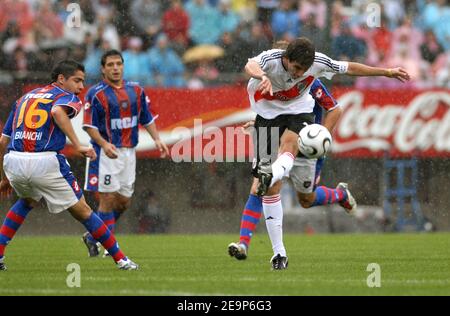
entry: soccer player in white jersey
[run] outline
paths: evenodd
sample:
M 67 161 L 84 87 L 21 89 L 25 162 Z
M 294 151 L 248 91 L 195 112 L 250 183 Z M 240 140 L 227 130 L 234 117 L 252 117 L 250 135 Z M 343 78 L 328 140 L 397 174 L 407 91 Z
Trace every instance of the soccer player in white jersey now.
M 289 174 L 294 164 L 295 157 L 299 154 L 297 142 L 299 132 L 305 124 L 313 123 L 314 117 L 313 113 L 314 101 L 309 92 L 311 85 L 317 78 L 324 77 L 331 79 L 334 74 L 344 74 L 356 76 L 384 76 L 397 79 L 403 82 L 409 79 L 409 75 L 403 68 L 395 68 L 391 69 L 372 67 L 360 63 L 341 61 L 336 61 L 325 55 L 315 51 L 314 45 L 309 39 L 302 37 L 291 42 L 286 50 L 274 49 L 263 52 L 259 55 L 249 60 L 245 67 L 247 74 L 251 77 L 247 88 L 252 109 L 258 114 L 254 125 L 258 134 L 261 128 L 267 128 L 268 138 L 267 144 L 258 140 L 258 174 L 259 182 L 257 192 L 258 196 L 263 196 L 263 209 L 269 236 L 271 240 L 274 252 L 271 262 L 273 268 L 282 269 L 287 268 L 287 256 L 282 240 L 282 217 L 283 213 L 279 196 L 281 185 L 280 179 Z M 298 194 L 301 205 L 305 208 L 323 204 L 333 198 L 345 208 L 348 213 L 353 213 L 356 204 L 347 187 L 342 186 L 330 191 L 319 193 L 315 191 Z M 277 159 L 272 164 L 270 158 L 270 131 L 274 128 L 279 128 L 281 137 Z M 305 170 L 305 174 L 314 172 Z M 311 163 L 311 169 L 315 165 Z

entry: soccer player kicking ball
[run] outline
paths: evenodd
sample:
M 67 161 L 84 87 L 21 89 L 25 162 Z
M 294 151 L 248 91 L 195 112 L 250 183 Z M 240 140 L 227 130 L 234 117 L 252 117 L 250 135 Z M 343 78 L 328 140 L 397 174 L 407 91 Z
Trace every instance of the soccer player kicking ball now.
M 257 195 L 258 178 L 257 177 L 257 167 L 252 170 L 254 178 L 251 188 L 249 197 L 241 217 L 240 234 L 239 242 L 234 242 L 228 245 L 228 249 L 229 255 L 239 260 L 243 260 L 247 258 L 249 245 L 254 232 L 262 214 L 263 206 L 263 198 Z M 335 201 L 331 193 L 334 189 L 323 187 L 325 186 L 317 187 L 320 180 L 320 175 L 325 158 L 304 160 L 300 157 L 296 157 L 294 165 L 289 175 L 292 183 L 299 195 L 303 193 L 314 191 L 321 193 L 329 192 L 330 199 L 325 200 L 331 203 Z M 315 101 L 315 105 L 313 111 L 315 118 L 314 122 L 318 124 L 322 124 L 323 111 L 326 111 L 325 118 L 323 124 L 331 133 L 342 115 L 342 111 L 337 102 L 318 78 L 313 83 L 309 92 Z M 356 210 L 356 202 L 350 194 L 349 199 L 341 201 L 341 205 L 345 208 L 351 199 L 352 211 Z M 348 185 L 345 183 L 339 183 L 336 191 L 343 188 Z M 313 169 L 308 165 L 315 164 L 314 174 L 310 173 Z M 303 170 L 309 170 L 306 174 Z
M 245 68 L 247 73 L 251 78 L 247 86 L 251 107 L 257 114 L 255 125 L 257 133 L 260 128 L 279 128 L 281 137 L 278 157 L 272 164 L 269 157 L 260 157 L 258 165 L 258 179 L 257 196 L 263 196 L 263 209 L 266 219 L 266 223 L 274 252 L 271 262 L 274 269 L 283 269 L 287 267 L 287 258 L 282 239 L 282 209 L 279 197 L 281 186 L 280 180 L 285 176 L 289 175 L 298 152 L 298 135 L 305 122 L 309 124 L 313 122 L 314 117 L 313 113 L 314 101 L 309 93 L 310 88 L 315 79 L 322 77 L 330 79 L 336 73 L 360 76 L 385 76 L 404 81 L 409 80 L 409 74 L 401 68 L 388 69 L 368 66 L 359 63 L 342 61 L 335 61 L 323 54 L 316 52 L 313 43 L 306 38 L 302 37 L 291 42 L 285 50 L 277 49 L 266 51 L 248 61 Z M 334 203 L 347 204 L 346 209 L 351 213 L 353 209 L 348 188 L 344 186 L 331 191 L 299 193 L 298 195 L 301 205 L 306 208 L 329 203 L 327 197 L 334 197 Z
M 101 61 L 103 80 L 89 89 L 85 99 L 83 127 L 90 137 L 94 149 L 98 157 L 96 161 L 88 160 L 86 174 L 85 191 L 99 191 L 99 202 L 98 215 L 103 220 L 110 230 L 114 232 L 116 223 L 121 215 L 128 209 L 134 189 L 134 185 L 136 174 L 136 147 L 138 143 L 139 124 L 145 128 L 154 141 L 161 154 L 161 158 L 169 155 L 169 151 L 165 143 L 160 140 L 155 120 L 150 111 L 150 100 L 146 95 L 143 88 L 136 83 L 125 81 L 123 77 L 124 66 L 122 54 L 114 49 L 103 54 Z M 84 233 L 83 239 L 88 249 L 89 256 L 94 257 L 99 255 L 99 245 L 89 233 Z M 105 249 L 104 256 L 108 255 L 109 250 Z
M 58 213 L 67 209 L 74 218 L 83 224 L 86 229 L 108 250 L 119 269 L 128 270 L 138 270 L 138 265 L 128 259 L 120 249 L 113 234 L 96 214 L 89 207 L 65 157 L 59 153 L 64 148 L 67 136 L 71 142 L 76 152 L 95 161 L 97 155 L 92 148 L 81 146 L 71 124 L 70 119 L 76 116 L 83 105 L 77 96 L 84 87 L 84 66 L 74 61 L 66 60 L 57 64 L 52 73 L 52 83 L 44 87 L 38 88 L 24 95 L 16 101 L 2 133 L 0 140 L 0 193 L 6 192 L 12 187 L 20 198 L 9 211 L 0 229 L 0 270 L 6 270 L 4 259 L 5 248 L 11 240 L 33 207 L 37 206 L 39 201 L 44 198 L 51 213 Z

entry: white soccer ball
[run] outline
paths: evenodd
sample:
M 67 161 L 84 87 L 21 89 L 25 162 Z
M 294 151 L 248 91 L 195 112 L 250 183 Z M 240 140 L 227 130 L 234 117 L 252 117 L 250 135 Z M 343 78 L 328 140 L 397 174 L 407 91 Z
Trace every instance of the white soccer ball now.
M 331 146 L 332 142 L 332 137 L 330 133 L 327 128 L 319 124 L 310 124 L 301 129 L 299 133 L 298 144 L 299 150 L 305 157 L 310 158 L 320 158 L 324 156 L 328 151 Z

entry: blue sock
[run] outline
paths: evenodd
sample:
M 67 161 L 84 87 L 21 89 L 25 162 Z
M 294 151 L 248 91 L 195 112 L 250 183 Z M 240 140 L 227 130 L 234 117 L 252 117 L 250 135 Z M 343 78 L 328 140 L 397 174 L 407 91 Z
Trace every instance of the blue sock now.
M 89 232 L 94 239 L 102 244 L 102 246 L 106 249 L 116 262 L 126 257 L 121 251 L 115 238 L 113 234 L 107 227 L 103 221 L 93 212 L 90 217 L 82 223 Z
M 19 199 L 11 208 L 8 212 L 4 221 L 0 229 L 0 260 L 4 255 L 5 248 L 20 227 L 23 222 L 30 211 L 31 211 L 32 207 L 28 206 L 24 199 Z
M 240 243 L 244 244 L 248 247 L 252 237 L 255 229 L 260 220 L 263 208 L 262 202 L 262 198 L 258 196 L 250 194 L 245 206 L 242 216 L 241 220 L 240 233 Z

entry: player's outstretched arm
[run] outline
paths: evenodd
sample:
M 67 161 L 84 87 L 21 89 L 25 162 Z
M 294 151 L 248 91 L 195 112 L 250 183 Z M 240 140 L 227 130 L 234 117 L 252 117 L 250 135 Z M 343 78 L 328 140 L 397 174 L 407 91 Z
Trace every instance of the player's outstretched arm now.
M 410 76 L 404 69 L 400 67 L 394 68 L 389 68 L 372 67 L 364 64 L 353 62 L 348 62 L 348 69 L 346 74 L 356 76 L 383 76 L 396 79 L 402 82 L 406 82 L 406 81 L 410 80 Z
M 149 134 L 155 142 L 156 146 L 160 152 L 161 153 L 161 157 L 164 158 L 170 156 L 169 150 L 167 146 L 160 138 L 158 130 L 154 121 L 152 123 L 145 126 L 146 129 Z
M 246 73 L 253 78 L 260 80 L 261 80 L 260 84 L 258 86 L 258 90 L 259 90 L 264 94 L 268 93 L 271 95 L 273 95 L 272 83 L 267 75 L 262 69 L 260 65 L 255 61 L 253 60 L 249 60 L 246 65 L 245 68 Z
M 55 122 L 58 126 L 69 139 L 73 146 L 76 151 L 83 156 L 91 159 L 92 160 L 96 160 L 96 154 L 94 149 L 86 146 L 82 146 L 74 130 L 69 117 L 66 112 L 64 108 L 60 106 L 54 106 L 51 111 L 52 116 Z

